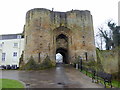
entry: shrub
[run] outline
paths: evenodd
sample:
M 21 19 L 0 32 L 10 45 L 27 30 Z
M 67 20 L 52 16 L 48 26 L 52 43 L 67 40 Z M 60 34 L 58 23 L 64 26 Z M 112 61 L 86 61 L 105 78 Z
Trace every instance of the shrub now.
M 38 64 L 35 62 L 33 57 L 31 56 L 28 62 L 26 63 L 28 64 L 26 64 L 19 69 L 24 70 L 38 70 L 50 68 L 54 66 L 53 62 L 50 60 L 49 56 L 46 57 L 44 61 L 40 64 Z
M 23 67 L 20 68 L 23 70 L 35 70 L 39 69 L 39 64 L 35 64 L 37 63 L 35 62 L 33 57 L 31 56 L 28 62 L 27 61 L 27 65 L 26 63 Z
M 52 61 L 50 60 L 49 56 L 46 56 L 46 57 L 42 63 L 41 64 L 41 69 L 44 69 L 53 67 Z

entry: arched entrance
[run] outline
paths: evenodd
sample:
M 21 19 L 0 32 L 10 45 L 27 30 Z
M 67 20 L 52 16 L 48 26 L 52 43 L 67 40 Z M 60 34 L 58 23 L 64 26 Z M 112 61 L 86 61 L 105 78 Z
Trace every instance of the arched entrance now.
M 63 63 L 63 57 L 60 53 L 56 53 L 56 63 Z
M 63 34 L 59 34 L 56 38 L 56 54 L 59 53 L 63 56 L 63 63 L 65 64 L 69 64 L 68 57 L 68 37 L 62 33 Z
M 63 56 L 63 63 L 65 64 L 69 64 L 68 57 L 68 51 L 66 49 L 62 48 L 58 48 L 56 51 L 56 54 L 59 53 Z

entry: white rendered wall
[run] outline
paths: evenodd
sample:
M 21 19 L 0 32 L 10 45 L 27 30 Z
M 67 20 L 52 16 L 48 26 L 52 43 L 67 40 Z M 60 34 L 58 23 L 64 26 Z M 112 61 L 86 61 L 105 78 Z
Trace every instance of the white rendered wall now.
M 12 39 L 4 40 L 0 40 L 0 44 L 2 44 L 2 46 L 0 46 L 0 65 L 17 65 L 19 68 L 19 59 L 21 56 L 22 52 L 24 49 L 24 38 L 20 39 Z M 2 53 L 6 53 L 5 60 L 6 61 L 2 61 Z M 17 52 L 17 56 L 15 57 L 13 56 L 13 52 Z M 18 43 L 18 47 L 14 47 L 14 43 Z

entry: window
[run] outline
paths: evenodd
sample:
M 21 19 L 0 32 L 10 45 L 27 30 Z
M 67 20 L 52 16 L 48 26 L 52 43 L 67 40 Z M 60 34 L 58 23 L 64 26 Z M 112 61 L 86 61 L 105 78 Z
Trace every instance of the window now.
M 83 41 L 83 46 L 85 46 L 85 41 Z
M 17 52 L 13 52 L 13 57 L 17 57 Z
M 86 51 L 85 54 L 86 62 L 88 59 L 88 53 Z
M 0 44 L 0 47 L 2 47 L 2 44 Z
M 40 53 L 38 53 L 38 62 L 40 62 Z
M 1 43 L 4 44 L 4 42 Z
M 6 61 L 5 60 L 6 53 L 2 53 L 2 61 Z
M 81 36 L 84 38 L 85 38 L 85 36 Z
M 14 47 L 18 47 L 18 43 L 14 43 Z
M 17 35 L 17 39 L 20 39 L 21 37 L 21 35 Z

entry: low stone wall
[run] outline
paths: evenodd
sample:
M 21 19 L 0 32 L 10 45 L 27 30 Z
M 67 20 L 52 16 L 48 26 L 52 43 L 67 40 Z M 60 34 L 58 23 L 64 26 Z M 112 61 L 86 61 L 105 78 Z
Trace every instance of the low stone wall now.
M 117 49 L 109 50 L 97 50 L 97 56 L 101 63 L 105 72 L 113 74 L 113 73 L 117 73 L 119 69 L 118 65 L 119 66 L 118 64 L 119 60 L 119 52 L 118 52 L 120 49 L 116 48 Z

